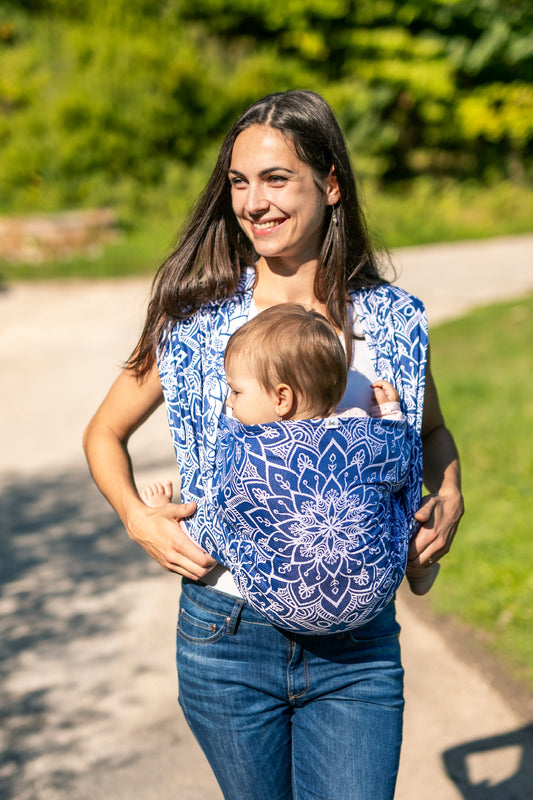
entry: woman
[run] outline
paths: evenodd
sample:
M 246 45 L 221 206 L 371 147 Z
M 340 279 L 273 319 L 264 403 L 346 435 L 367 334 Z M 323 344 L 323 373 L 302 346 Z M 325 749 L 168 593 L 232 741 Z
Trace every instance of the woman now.
M 314 798 L 388 800 L 393 797 L 400 751 L 403 707 L 403 676 L 393 602 L 371 622 L 350 633 L 321 636 L 290 634 L 268 624 L 245 604 L 228 574 L 182 533 L 177 522 L 195 513 L 195 501 L 210 493 L 218 422 L 227 395 L 222 357 L 229 335 L 255 313 L 282 302 L 295 302 L 318 311 L 330 320 L 344 340 L 351 375 L 344 406 L 368 407 L 372 382 L 378 375 L 395 383 L 409 421 L 422 436 L 424 482 L 432 493 L 415 515 L 421 527 L 410 548 L 412 565 L 433 564 L 449 550 L 462 510 L 458 458 L 451 435 L 445 427 L 431 373 L 426 363 L 426 324 L 420 302 L 383 281 L 366 230 L 343 137 L 327 104 L 313 92 L 293 91 L 267 97 L 250 107 L 228 132 L 213 173 L 178 246 L 158 274 L 143 334 L 130 360 L 86 430 L 84 445 L 95 481 L 117 511 L 130 536 L 166 569 L 183 575 L 177 654 L 181 706 L 228 800 L 272 800 Z M 162 401 L 165 395 L 186 503 L 148 509 L 134 486 L 126 447 L 129 436 Z M 207 536 L 216 530 L 217 518 L 196 520 Z M 413 486 L 422 461 L 415 453 Z

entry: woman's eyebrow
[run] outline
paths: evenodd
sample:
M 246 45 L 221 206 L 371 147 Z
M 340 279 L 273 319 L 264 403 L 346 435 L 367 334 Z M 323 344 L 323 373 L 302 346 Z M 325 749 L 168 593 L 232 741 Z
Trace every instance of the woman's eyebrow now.
M 259 174 L 260 177 L 263 177 L 273 172 L 277 172 L 282 171 L 292 175 L 296 174 L 294 171 L 286 167 L 280 166 L 273 166 L 262 170 Z M 232 168 L 228 169 L 228 174 L 232 174 L 237 175 L 241 177 L 245 177 L 244 174 L 237 170 Z

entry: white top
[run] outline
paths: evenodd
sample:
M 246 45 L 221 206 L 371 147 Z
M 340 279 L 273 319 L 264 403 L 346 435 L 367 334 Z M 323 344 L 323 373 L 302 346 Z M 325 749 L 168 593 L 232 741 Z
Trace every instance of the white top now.
M 361 408 L 368 413 L 372 404 L 372 392 L 371 385 L 378 377 L 374 370 L 369 351 L 362 327 L 357 319 L 352 321 L 352 328 L 354 333 L 358 338 L 353 339 L 353 347 L 352 360 L 348 374 L 346 391 L 340 404 L 337 409 L 337 414 L 355 407 Z M 202 578 L 202 582 L 218 590 L 237 597 L 241 597 L 229 570 L 222 565 L 218 565 Z M 251 319 L 257 315 L 257 308 L 252 298 L 248 319 Z M 224 407 L 224 413 L 231 417 L 231 411 L 230 407 Z M 354 310 L 350 304 L 350 314 Z

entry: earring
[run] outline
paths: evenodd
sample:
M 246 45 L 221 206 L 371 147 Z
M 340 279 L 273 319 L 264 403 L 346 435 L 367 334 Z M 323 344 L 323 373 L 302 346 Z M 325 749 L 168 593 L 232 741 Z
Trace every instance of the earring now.
M 332 206 L 332 220 L 335 226 L 338 226 L 339 223 L 337 213 L 336 207 L 333 203 Z

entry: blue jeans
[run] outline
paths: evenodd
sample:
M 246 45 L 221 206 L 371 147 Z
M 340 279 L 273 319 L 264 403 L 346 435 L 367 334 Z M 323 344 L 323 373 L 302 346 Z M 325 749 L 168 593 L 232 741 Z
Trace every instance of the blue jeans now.
M 183 578 L 177 637 L 177 657 L 180 703 L 188 723 L 209 760 L 226 800 L 393 800 L 402 737 L 403 697 L 403 670 L 400 663 L 399 628 L 392 603 L 373 621 L 351 632 L 326 636 L 291 634 L 273 627 L 241 600 L 195 582 Z

